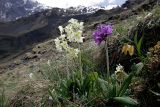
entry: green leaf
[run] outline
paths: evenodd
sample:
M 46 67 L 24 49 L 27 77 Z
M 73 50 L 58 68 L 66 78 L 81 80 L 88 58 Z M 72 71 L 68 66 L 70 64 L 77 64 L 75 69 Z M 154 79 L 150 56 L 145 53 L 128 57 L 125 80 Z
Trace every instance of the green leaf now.
M 108 86 L 108 97 L 111 98 L 116 97 L 116 92 L 117 94 L 116 89 L 116 84 L 114 83 L 110 84 Z
M 141 69 L 142 70 L 144 66 L 145 65 L 141 62 L 137 64 L 135 64 L 131 67 L 132 71 L 133 72 L 137 74 L 140 73 Z
M 138 33 L 137 31 L 134 37 L 134 43 L 138 52 L 139 57 L 142 57 L 143 59 L 142 53 L 141 46 L 142 48 L 143 35 L 142 36 L 138 42 Z
M 119 97 L 124 95 L 129 86 L 134 75 L 134 73 L 130 73 L 129 75 L 124 81 L 121 87 L 120 88 L 119 93 L 118 91 L 118 95 Z
M 94 81 L 98 79 L 98 73 L 96 72 L 92 72 L 88 74 L 88 79 L 89 77 L 90 81 Z
M 104 95 L 105 96 L 108 91 L 108 82 L 102 79 L 98 78 L 98 80 L 99 86 L 102 91 L 101 91 Z
M 139 103 L 135 100 L 129 97 L 114 97 L 113 100 L 117 102 L 121 103 L 128 106 L 137 106 L 138 104 Z
M 137 39 L 138 32 L 137 31 L 134 37 L 134 42 L 136 46 L 138 44 Z
M 142 52 L 141 54 L 141 49 L 143 37 L 142 36 L 138 42 L 137 47 L 138 54 L 141 56 Z
M 5 95 L 5 91 L 4 88 L 0 94 L 0 107 L 6 107 L 7 105 L 7 100 Z
M 79 87 L 80 88 L 81 87 L 81 83 L 80 80 L 76 79 L 75 80 L 78 88 Z
M 160 93 L 150 90 L 149 89 L 150 92 L 157 96 L 160 96 Z

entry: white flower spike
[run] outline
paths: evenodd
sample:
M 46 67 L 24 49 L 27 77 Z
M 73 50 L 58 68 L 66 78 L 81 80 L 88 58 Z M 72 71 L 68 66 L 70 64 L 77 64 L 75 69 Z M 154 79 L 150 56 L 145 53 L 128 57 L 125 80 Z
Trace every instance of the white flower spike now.
M 61 42 L 59 38 L 57 38 L 53 41 L 55 41 L 55 43 L 57 50 L 61 52 L 62 50 Z
M 78 53 L 81 51 L 78 49 L 73 48 L 68 45 L 68 42 L 80 43 L 84 43 L 83 42 L 84 37 L 82 37 L 84 27 L 84 23 L 82 22 L 78 22 L 78 20 L 72 18 L 72 20 L 71 18 L 68 22 L 69 24 L 64 28 L 61 26 L 58 27 L 58 28 L 60 32 L 60 36 L 54 40 L 55 42 L 56 47 L 59 52 L 60 50 L 60 52 L 64 50 L 65 51 L 67 52 L 67 56 L 71 58 L 75 58 L 78 57 Z
M 64 28 L 61 26 L 58 27 L 61 34 L 64 32 Z

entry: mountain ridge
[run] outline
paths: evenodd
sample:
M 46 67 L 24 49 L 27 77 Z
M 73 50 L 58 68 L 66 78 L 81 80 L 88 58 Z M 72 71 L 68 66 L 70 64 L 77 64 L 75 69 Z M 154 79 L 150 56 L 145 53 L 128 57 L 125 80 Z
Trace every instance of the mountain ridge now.
M 0 0 L 0 22 L 9 21 L 11 21 L 16 20 L 22 17 L 26 17 L 27 16 L 36 13 L 34 12 L 38 12 L 44 10 L 46 7 L 36 1 L 32 0 Z
M 1 22 L 0 25 L 0 58 L 3 59 L 16 53 L 20 51 L 25 50 L 32 47 L 34 44 L 45 41 L 46 40 L 51 38 L 55 38 L 58 35 L 57 28 L 59 25 L 63 25 L 71 18 L 75 18 L 79 20 L 85 21 L 86 23 L 101 20 L 105 20 L 121 19 L 121 20 L 126 18 L 130 15 L 133 15 L 137 13 L 135 12 L 139 12 L 139 8 L 144 7 L 145 7 L 145 2 L 143 3 L 135 2 L 138 0 L 128 0 L 132 2 L 126 2 L 122 7 L 118 7 L 114 9 L 108 10 L 100 10 L 94 13 L 90 14 L 76 14 L 72 11 L 70 11 L 62 12 L 65 10 L 59 8 L 49 9 L 46 10 L 41 12 L 38 12 L 28 17 L 24 17 L 15 21 L 9 22 Z M 154 3 L 158 0 L 144 0 L 147 1 L 146 4 L 152 2 Z M 139 7 L 136 5 L 140 5 Z

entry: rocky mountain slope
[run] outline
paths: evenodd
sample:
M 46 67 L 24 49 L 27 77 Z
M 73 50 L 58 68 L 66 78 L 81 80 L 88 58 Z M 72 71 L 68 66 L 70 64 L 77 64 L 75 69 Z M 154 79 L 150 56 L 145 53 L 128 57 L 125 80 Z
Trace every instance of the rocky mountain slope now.
M 42 11 L 45 7 L 36 1 L 30 0 L 0 0 L 0 22 L 5 21 L 12 21 L 17 19 L 23 17 L 27 16 L 39 11 Z
M 103 20 L 108 21 L 106 20 L 119 19 L 124 19 L 139 12 L 139 10 L 148 9 L 152 7 L 152 5 L 157 3 L 157 0 L 146 0 L 142 2 L 144 0 L 129 0 L 121 7 L 116 8 L 108 11 L 102 10 L 100 10 L 92 14 L 78 14 L 74 11 L 71 10 L 73 9 L 65 10 L 56 8 L 52 9 L 49 9 L 42 12 L 39 12 L 28 17 L 25 17 L 12 22 L 1 22 L 0 25 L 0 55 L 1 61 L 2 61 L 8 57 L 16 53 L 23 52 L 27 50 L 32 48 L 33 44 L 40 42 L 41 42 L 50 38 L 55 38 L 57 34 L 57 28 L 58 26 L 63 24 L 68 20 L 71 18 L 76 18 L 83 21 L 88 22 L 88 26 L 90 21 L 95 23 L 91 23 L 96 25 L 96 22 L 99 21 L 103 22 Z
M 64 14 L 63 9 L 54 8 L 56 9 L 46 10 L 47 11 L 37 13 L 27 18 L 23 18 L 13 22 L 10 22 L 0 23 L 0 42 L 1 46 L 0 51 L 1 56 L 3 53 L 4 55 L 3 57 L 7 56 L 12 53 L 14 50 L 14 52 L 20 49 L 21 50 L 26 49 L 28 45 L 32 45 L 32 44 L 40 42 L 52 37 L 52 36 L 56 36 L 57 32 L 57 26 L 64 23 L 72 17 L 75 18 L 82 19 L 80 20 L 87 18 L 88 14 L 72 15 L 72 11 L 69 11 L 65 13 Z M 8 52 L 9 54 L 7 54 Z
M 43 6 L 45 5 L 41 4 L 34 0 L 0 0 L 0 22 L 14 21 L 23 17 L 29 17 L 27 16 L 37 13 L 35 12 L 40 12 L 45 10 L 47 9 L 51 9 L 51 7 Z M 71 7 L 63 10 L 64 14 L 66 11 L 68 14 L 68 11 L 72 12 L 72 14 L 81 14 L 92 13 L 97 10 L 99 9 L 97 8 L 87 7 L 81 6 L 77 6 L 79 7 Z

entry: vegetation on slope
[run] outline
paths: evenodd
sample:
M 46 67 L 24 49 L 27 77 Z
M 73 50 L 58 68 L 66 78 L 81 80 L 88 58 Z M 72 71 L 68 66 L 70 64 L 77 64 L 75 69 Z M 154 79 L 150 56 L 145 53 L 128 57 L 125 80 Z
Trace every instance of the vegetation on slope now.
M 94 26 L 101 23 L 85 25 L 85 29 L 87 29 L 84 34 L 85 36 L 85 41 L 81 46 L 81 62 L 79 62 L 79 53 L 77 58 L 70 60 L 66 63 L 65 52 L 60 53 L 55 49 L 54 39 L 35 46 L 30 52 L 21 57 L 18 57 L 16 61 L 9 66 L 8 72 L 1 74 L 0 79 L 1 92 L 0 97 L 0 106 L 3 107 L 7 106 L 12 107 L 40 107 L 67 106 L 75 107 L 86 106 L 119 107 L 128 106 L 155 107 L 160 104 L 159 99 L 160 80 L 159 79 L 160 74 L 159 51 L 159 45 L 160 37 L 159 39 L 160 18 L 159 11 L 160 7 L 157 5 L 151 10 L 142 12 L 137 15 L 134 15 L 124 20 L 118 19 L 119 20 L 101 21 L 104 24 L 113 23 L 113 33 L 108 42 L 110 73 L 109 80 L 106 71 L 106 57 L 104 48 L 105 44 L 103 43 L 98 47 L 91 38 L 92 32 L 95 27 Z M 67 76 L 67 70 L 71 72 L 68 79 Z M 75 43 L 71 43 L 68 45 L 76 47 Z M 122 80 L 116 77 L 124 77 Z

